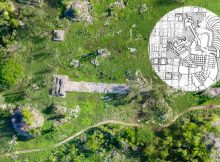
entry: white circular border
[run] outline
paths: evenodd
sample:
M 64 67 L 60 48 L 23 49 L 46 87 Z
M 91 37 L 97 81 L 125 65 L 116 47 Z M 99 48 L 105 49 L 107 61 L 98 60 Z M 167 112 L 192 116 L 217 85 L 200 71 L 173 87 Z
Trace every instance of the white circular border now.
M 220 78 L 220 63 L 220 18 L 212 12 L 204 8 L 193 6 L 188 6 L 175 9 L 163 16 L 155 26 L 151 34 L 148 48 L 150 60 L 154 70 L 161 79 L 174 88 L 186 91 L 200 91 L 205 89 L 217 82 Z

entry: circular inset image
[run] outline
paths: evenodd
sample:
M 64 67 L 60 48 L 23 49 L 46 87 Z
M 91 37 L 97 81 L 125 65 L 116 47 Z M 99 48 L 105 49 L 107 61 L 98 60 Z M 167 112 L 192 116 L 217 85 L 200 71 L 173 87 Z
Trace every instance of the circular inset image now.
M 172 87 L 186 91 L 199 91 L 208 88 L 220 79 L 219 69 L 220 57 L 220 18 L 215 14 L 203 8 L 191 6 L 189 7 L 184 7 L 173 10 L 164 16 L 156 25 L 151 33 L 149 45 L 149 52 L 150 58 L 153 68 L 159 77 Z

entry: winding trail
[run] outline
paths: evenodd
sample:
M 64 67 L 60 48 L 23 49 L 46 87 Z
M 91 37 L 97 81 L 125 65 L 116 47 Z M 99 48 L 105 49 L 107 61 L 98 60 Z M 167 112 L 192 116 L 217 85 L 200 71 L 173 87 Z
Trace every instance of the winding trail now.
M 60 142 L 49 148 L 37 149 L 32 149 L 17 151 L 10 153 L 0 154 L 0 156 L 11 156 L 17 154 L 15 155 L 30 153 L 44 151 L 51 149 L 53 149 L 61 146 L 75 138 L 84 133 L 90 129 L 98 127 L 102 125 L 109 124 L 116 124 L 129 127 L 140 127 L 144 126 L 142 124 L 134 123 L 125 122 L 121 121 L 111 120 L 106 120 L 104 121 L 103 121 L 88 127 L 76 133 Z M 186 113 L 196 110 L 211 110 L 220 109 L 220 105 L 207 105 L 205 106 L 198 106 L 192 107 L 184 111 L 173 118 L 170 122 L 166 124 L 161 126 L 159 129 L 160 130 L 164 128 L 166 128 L 170 126 L 180 117 Z
M 141 125 L 140 124 L 124 122 L 122 121 L 110 120 L 106 120 L 101 122 L 100 122 L 84 129 L 83 129 L 80 131 L 76 133 L 62 141 L 49 148 L 37 149 L 30 149 L 26 150 L 16 151 L 10 153 L 0 154 L 0 156 L 11 156 L 16 154 L 17 155 L 29 153 L 45 151 L 51 149 L 53 149 L 65 144 L 66 143 L 73 139 L 82 134 L 90 129 L 98 127 L 102 125 L 109 124 L 114 124 L 121 125 L 129 127 L 141 127 Z
M 75 134 L 62 141 L 55 145 L 55 147 L 58 147 L 64 144 L 73 139 L 81 134 L 82 134 L 88 130 L 92 128 L 94 128 L 98 127 L 102 125 L 109 124 L 116 124 L 125 126 L 130 127 L 141 127 L 141 125 L 140 124 L 130 123 L 120 121 L 110 120 L 107 120 L 100 122 L 96 124 L 86 128 Z
M 180 117 L 189 112 L 197 110 L 211 110 L 220 109 L 220 105 L 205 105 L 201 106 L 195 106 L 188 109 L 177 115 L 168 123 L 164 125 L 162 125 L 160 129 L 166 128 L 170 126 Z

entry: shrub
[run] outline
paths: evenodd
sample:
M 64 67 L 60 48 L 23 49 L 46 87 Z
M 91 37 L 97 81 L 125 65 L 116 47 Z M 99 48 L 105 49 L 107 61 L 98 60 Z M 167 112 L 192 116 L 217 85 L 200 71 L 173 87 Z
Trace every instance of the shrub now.
M 23 74 L 23 69 L 22 65 L 18 64 L 15 59 L 11 58 L 9 59 L 3 63 L 1 64 L 0 69 L 0 83 L 2 87 L 7 87 L 5 88 L 11 87 L 17 83 L 19 79 L 21 79 L 23 77 L 24 73 Z
M 14 41 L 16 32 L 15 32 L 17 28 L 21 25 L 19 25 L 19 20 L 15 18 L 14 9 L 9 0 L 4 0 L 6 1 L 0 1 L 0 14 L 1 12 L 0 21 L 1 22 L 0 29 L 0 45 L 5 47 L 13 41 Z
M 32 115 L 29 110 L 28 108 L 24 108 L 23 110 L 22 108 L 22 113 L 24 122 L 29 125 L 31 125 L 32 119 Z

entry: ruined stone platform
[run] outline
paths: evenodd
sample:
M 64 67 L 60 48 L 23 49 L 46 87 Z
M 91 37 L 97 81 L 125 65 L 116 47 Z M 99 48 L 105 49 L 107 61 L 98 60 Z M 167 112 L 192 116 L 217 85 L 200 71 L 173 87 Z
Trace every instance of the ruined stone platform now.
M 124 94 L 128 93 L 130 87 L 124 84 L 108 84 L 104 83 L 86 82 L 78 82 L 70 81 L 68 77 L 69 76 L 61 75 L 54 75 L 53 78 L 53 84 L 52 91 L 52 95 L 65 97 L 66 96 L 66 92 L 78 92 L 97 93 L 102 93 L 106 94 L 110 93 L 115 94 Z

